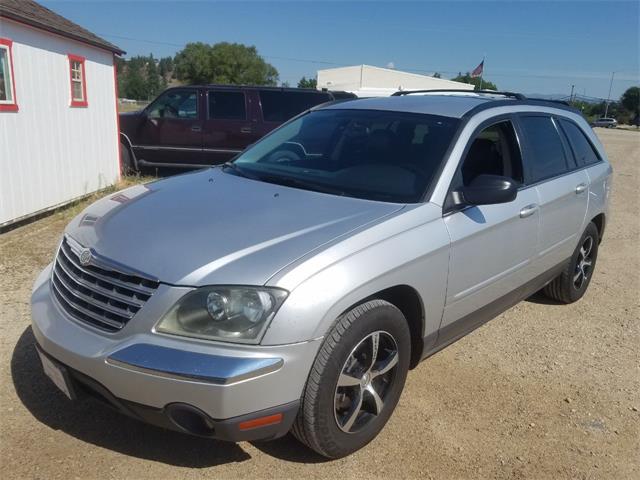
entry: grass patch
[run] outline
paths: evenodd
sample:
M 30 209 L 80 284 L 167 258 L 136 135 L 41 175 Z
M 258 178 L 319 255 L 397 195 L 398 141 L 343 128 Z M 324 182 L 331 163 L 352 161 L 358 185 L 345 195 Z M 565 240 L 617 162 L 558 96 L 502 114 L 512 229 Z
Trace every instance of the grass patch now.
M 89 205 L 102 198 L 116 192 L 135 185 L 147 183 L 158 179 L 158 177 L 137 175 L 123 175 L 119 181 L 113 185 L 97 191 L 86 196 L 73 201 L 54 210 L 53 213 L 62 218 L 68 218 L 69 220 L 77 215 Z

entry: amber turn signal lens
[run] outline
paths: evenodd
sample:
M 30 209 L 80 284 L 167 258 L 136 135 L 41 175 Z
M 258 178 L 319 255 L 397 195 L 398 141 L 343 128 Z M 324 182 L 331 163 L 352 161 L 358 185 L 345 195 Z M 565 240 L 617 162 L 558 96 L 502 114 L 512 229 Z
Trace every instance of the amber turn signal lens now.
M 239 424 L 239 430 L 247 430 L 260 427 L 276 424 L 281 422 L 283 418 L 282 412 L 277 414 L 263 417 L 246 421 Z

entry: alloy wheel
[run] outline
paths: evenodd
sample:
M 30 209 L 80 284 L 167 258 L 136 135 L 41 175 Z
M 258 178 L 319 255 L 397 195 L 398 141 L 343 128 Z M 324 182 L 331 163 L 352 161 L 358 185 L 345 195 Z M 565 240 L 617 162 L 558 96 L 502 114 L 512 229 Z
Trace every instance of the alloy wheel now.
M 361 340 L 351 352 L 344 364 L 337 382 L 334 399 L 334 409 L 335 419 L 339 428 L 346 433 L 357 433 L 382 412 L 387 394 L 390 390 L 395 378 L 395 373 L 398 362 L 398 346 L 392 335 L 384 331 L 377 331 L 371 333 Z
M 593 260 L 592 255 L 594 238 L 588 235 L 584 240 L 582 245 L 579 251 L 573 278 L 574 287 L 578 290 L 580 290 L 587 280 L 592 270 Z

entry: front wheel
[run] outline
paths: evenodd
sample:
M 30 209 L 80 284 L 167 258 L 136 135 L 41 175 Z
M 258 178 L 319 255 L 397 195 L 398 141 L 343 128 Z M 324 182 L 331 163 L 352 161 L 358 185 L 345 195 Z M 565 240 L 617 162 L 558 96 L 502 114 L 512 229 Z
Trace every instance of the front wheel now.
M 598 230 L 594 223 L 589 223 L 586 228 L 573 254 L 562 273 L 546 286 L 543 291 L 545 295 L 553 299 L 562 303 L 572 303 L 580 299 L 585 293 L 591 280 L 595 267 L 597 258 L 599 242 L 599 235 Z
M 339 319 L 325 338 L 311 370 L 303 393 L 301 407 L 292 431 L 296 438 L 321 455 L 331 458 L 340 458 L 363 447 L 376 437 L 392 414 L 399 399 L 406 379 L 410 358 L 410 335 L 407 322 L 401 311 L 387 301 L 373 300 L 354 308 Z

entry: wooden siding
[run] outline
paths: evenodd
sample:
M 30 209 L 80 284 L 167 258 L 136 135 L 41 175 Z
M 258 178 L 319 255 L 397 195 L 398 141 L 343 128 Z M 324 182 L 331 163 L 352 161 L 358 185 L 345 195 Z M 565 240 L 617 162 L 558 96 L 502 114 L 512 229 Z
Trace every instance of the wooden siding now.
M 19 109 L 17 112 L 0 112 L 0 225 L 67 202 L 114 183 L 119 178 L 119 151 L 116 104 L 112 53 L 8 20 L 1 19 L 0 37 L 13 40 L 14 78 Z M 71 107 L 68 53 L 85 57 L 87 107 Z

